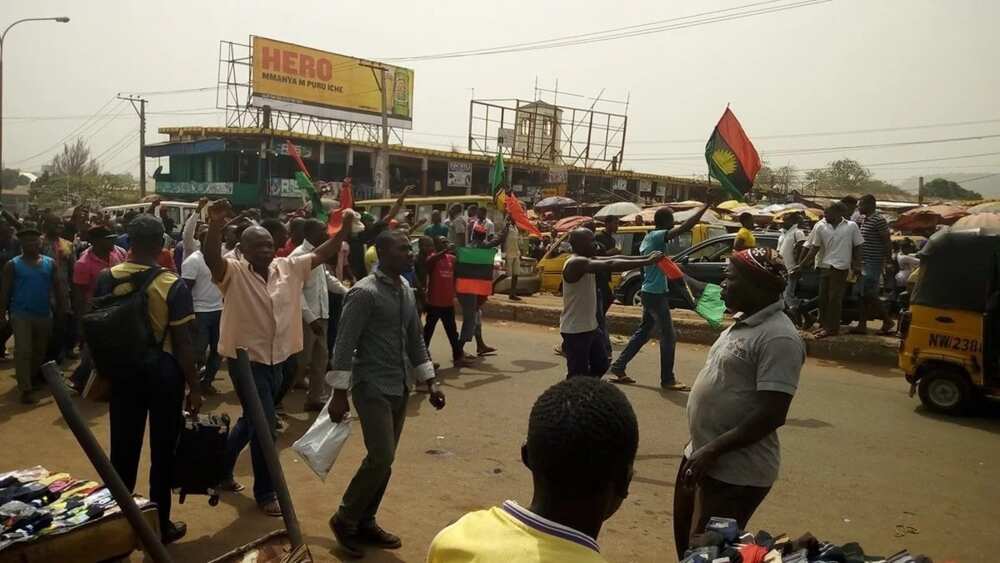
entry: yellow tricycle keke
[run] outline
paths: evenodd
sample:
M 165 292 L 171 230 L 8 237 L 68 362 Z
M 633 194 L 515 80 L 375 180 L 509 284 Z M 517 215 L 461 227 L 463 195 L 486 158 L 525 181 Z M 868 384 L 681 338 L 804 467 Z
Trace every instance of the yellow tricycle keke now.
M 949 414 L 960 414 L 980 398 L 1000 398 L 1000 372 L 998 368 L 1000 324 L 1000 232 L 982 229 L 960 231 L 943 230 L 932 236 L 919 254 L 921 264 L 909 308 L 901 317 L 901 333 L 903 337 L 899 352 L 899 365 L 911 386 L 910 397 L 916 392 L 925 406 L 932 411 Z

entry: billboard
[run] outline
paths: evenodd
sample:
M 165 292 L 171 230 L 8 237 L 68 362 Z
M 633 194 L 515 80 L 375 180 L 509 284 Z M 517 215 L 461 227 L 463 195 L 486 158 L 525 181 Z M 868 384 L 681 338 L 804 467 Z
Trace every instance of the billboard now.
M 364 60 L 252 35 L 251 104 L 326 118 L 380 125 L 382 96 L 376 78 L 381 73 L 361 64 Z M 387 110 L 390 127 L 412 129 L 413 70 L 386 64 L 386 80 L 388 88 Z

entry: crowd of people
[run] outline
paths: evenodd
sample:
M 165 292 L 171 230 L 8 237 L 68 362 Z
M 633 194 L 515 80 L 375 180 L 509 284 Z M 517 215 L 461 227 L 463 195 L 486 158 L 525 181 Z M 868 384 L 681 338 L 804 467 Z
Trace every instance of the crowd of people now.
M 47 214 L 24 221 L 5 213 L 0 223 L 1 303 L 3 343 L 14 334 L 16 371 L 22 402 L 34 404 L 41 362 L 81 356 L 67 384 L 83 393 L 96 378 L 110 379 L 111 460 L 128 487 L 135 487 L 146 419 L 150 434 L 150 497 L 159 507 L 161 537 L 166 544 L 185 536 L 186 526 L 171 519 L 170 480 L 182 412 L 197 413 L 225 364 L 245 349 L 269 428 L 255 428 L 248 416 L 237 419 L 228 438 L 222 490 L 237 494 L 246 487 L 235 479 L 234 466 L 249 445 L 253 496 L 262 514 L 281 517 L 282 511 L 255 432 L 278 432 L 291 390 L 305 389 L 304 411 L 326 410 L 334 421 L 343 420 L 353 408 L 363 431 L 366 454 L 328 523 L 343 552 L 360 557 L 366 547 L 399 548 L 403 540 L 380 526 L 377 518 L 390 478 L 411 392 L 422 391 L 439 411 L 447 404 L 428 348 L 439 323 L 444 327 L 455 367 L 462 368 L 498 352 L 484 342 L 480 311 L 485 297 L 456 290 L 456 250 L 461 247 L 501 249 L 509 272 L 518 272 L 521 232 L 510 218 L 496 226 L 484 207 L 456 205 L 423 221 L 398 220 L 409 191 L 405 190 L 382 218 L 345 209 L 341 228 L 332 233 L 325 222 L 307 216 L 267 216 L 253 209 L 237 213 L 226 200 L 202 201 L 183 225 L 175 225 L 154 201 L 146 211 L 116 220 L 78 208 L 68 220 Z M 541 394 L 531 412 L 522 458 L 533 478 L 533 494 L 527 507 L 512 501 L 468 514 L 441 531 L 430 547 L 429 562 L 532 560 L 602 561 L 596 537 L 628 495 L 640 429 L 627 397 L 613 383 L 631 383 L 625 369 L 655 332 L 659 333 L 660 388 L 665 392 L 687 391 L 690 436 L 676 478 L 674 528 L 678 557 L 712 517 L 734 518 L 742 530 L 777 480 L 780 454 L 777 436 L 796 392 L 805 354 L 803 341 L 785 311 L 797 306 L 795 286 L 802 270 L 814 265 L 821 272 L 819 338 L 839 333 L 841 300 L 848 282 L 855 275 L 867 309 L 855 331 L 865 330 L 869 320 L 882 319 L 884 332 L 893 325 L 877 297 L 886 264 L 892 259 L 902 276 L 917 266 L 893 254 L 886 221 L 876 212 L 874 197 L 864 196 L 853 211 L 843 201 L 830 206 L 808 234 L 801 228 L 802 215 L 787 214 L 777 250 L 756 245 L 752 217 L 744 218 L 727 268 L 723 296 L 735 322 L 719 335 L 691 388 L 679 381 L 674 371 L 675 340 L 663 262 L 668 242 L 694 227 L 710 206 L 708 202 L 678 226 L 669 207 L 658 210 L 636 256 L 624 256 L 613 238 L 619 223 L 611 218 L 602 230 L 587 224 L 550 243 L 572 251 L 562 270 L 563 302 L 560 326 L 567 378 Z M 98 302 L 133 292 L 144 292 L 156 352 L 152 360 L 133 365 L 127 375 L 101 372 L 102 361 L 89 350 L 78 324 Z M 611 301 L 610 273 L 643 267 L 643 320 L 614 362 L 605 317 Z M 518 299 L 515 278 L 508 298 Z

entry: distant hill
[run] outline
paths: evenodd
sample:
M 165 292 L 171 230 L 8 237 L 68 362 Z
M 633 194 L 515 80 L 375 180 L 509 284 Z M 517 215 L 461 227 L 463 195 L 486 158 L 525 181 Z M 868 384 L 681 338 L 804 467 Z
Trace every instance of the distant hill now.
M 945 172 L 924 174 L 925 183 L 937 178 L 942 178 L 956 182 L 964 188 L 978 192 L 986 198 L 1000 198 L 1000 170 L 985 170 L 980 172 L 970 173 L 959 173 Z M 914 176 L 903 181 L 898 184 L 903 189 L 915 194 L 918 189 L 918 177 Z

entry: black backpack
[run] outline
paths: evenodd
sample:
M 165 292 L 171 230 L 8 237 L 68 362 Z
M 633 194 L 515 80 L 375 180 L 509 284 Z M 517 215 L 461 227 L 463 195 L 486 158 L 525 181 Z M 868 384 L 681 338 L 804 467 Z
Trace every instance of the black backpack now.
M 103 272 L 96 286 L 108 289 L 106 294 L 93 298 L 90 311 L 82 315 L 82 326 L 83 336 L 99 374 L 112 377 L 124 376 L 156 366 L 167 332 L 166 326 L 162 338 L 157 340 L 150 321 L 148 310 L 148 287 L 165 269 L 155 267 L 118 279 L 114 278 L 109 271 Z M 133 290 L 123 295 L 114 295 L 114 289 L 127 282 L 133 286 Z

